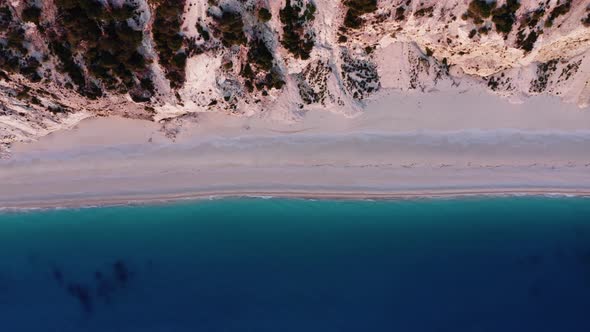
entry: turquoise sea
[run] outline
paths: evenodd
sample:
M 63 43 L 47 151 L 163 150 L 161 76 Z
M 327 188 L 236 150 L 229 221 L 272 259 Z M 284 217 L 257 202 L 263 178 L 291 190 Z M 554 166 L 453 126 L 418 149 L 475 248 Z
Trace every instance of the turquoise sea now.
M 129 206 L 0 213 L 0 331 L 14 332 L 23 331 L 143 331 L 405 331 L 513 331 L 590 332 L 590 199 L 526 197 L 483 198 L 427 199 L 389 201 L 347 201 L 245 198 L 187 202 L 147 206 Z

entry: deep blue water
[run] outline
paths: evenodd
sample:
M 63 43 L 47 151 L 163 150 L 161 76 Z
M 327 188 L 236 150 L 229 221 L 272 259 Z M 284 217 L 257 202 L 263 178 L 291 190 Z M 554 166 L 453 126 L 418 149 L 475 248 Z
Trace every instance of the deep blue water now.
M 590 332 L 590 198 L 511 198 L 430 199 L 399 201 L 322 201 L 271 199 L 231 199 L 179 203 L 156 206 L 129 206 L 0 214 L 0 331 L 143 331 L 453 331 L 547 331 Z

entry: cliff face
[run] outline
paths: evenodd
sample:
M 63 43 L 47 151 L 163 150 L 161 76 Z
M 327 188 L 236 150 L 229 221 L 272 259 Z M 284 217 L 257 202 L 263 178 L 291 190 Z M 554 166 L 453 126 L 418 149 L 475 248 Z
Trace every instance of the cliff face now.
M 555 95 L 586 108 L 590 101 L 590 62 L 588 58 L 590 43 L 590 1 L 586 0 L 487 0 L 285 0 L 279 1 L 257 0 L 0 0 L 0 144 L 32 139 L 75 124 L 85 117 L 96 115 L 119 115 L 163 121 L 193 112 L 227 112 L 239 115 L 252 115 L 268 109 L 285 120 L 297 120 L 306 110 L 323 108 L 349 115 L 362 110 L 363 101 L 386 89 L 429 91 L 434 89 L 481 86 L 503 96 L 518 98 L 539 94 Z

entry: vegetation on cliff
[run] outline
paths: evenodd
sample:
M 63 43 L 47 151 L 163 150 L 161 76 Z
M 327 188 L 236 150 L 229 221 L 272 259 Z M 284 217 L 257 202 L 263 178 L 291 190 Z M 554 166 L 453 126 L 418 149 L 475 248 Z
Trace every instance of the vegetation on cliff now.
M 247 43 L 247 39 L 243 31 L 244 27 L 242 16 L 239 12 L 228 10 L 223 10 L 221 16 L 217 20 L 218 29 L 221 31 L 221 39 L 223 46 L 230 47 L 234 45 L 242 45 Z
M 159 0 L 155 12 L 155 18 L 152 31 L 160 62 L 165 71 L 166 78 L 170 81 L 171 88 L 176 89 L 181 88 L 186 79 L 185 69 L 186 65 L 187 53 L 183 46 L 184 38 L 181 32 L 182 18 L 185 2 L 185 0 Z
M 124 4 L 119 7 L 114 7 L 95 0 L 56 0 L 55 5 L 60 13 L 56 23 L 62 28 L 50 34 L 50 48 L 60 60 L 62 70 L 67 73 L 77 87 L 79 92 L 90 98 L 97 98 L 104 94 L 103 89 L 120 93 L 129 93 L 137 101 L 147 101 L 153 95 L 153 91 L 146 90 L 140 81 L 149 79 L 146 58 L 138 51 L 144 37 L 144 32 L 128 22 L 139 15 L 138 4 L 133 2 Z
M 363 25 L 364 21 L 361 16 L 371 13 L 377 10 L 377 0 L 345 0 L 344 4 L 347 8 L 347 10 L 344 21 L 344 26 L 348 28 L 355 29 L 359 28 Z
M 295 58 L 308 59 L 315 43 L 315 37 L 308 25 L 315 19 L 316 6 L 311 2 L 306 3 L 302 0 L 287 0 L 285 6 L 280 11 L 280 19 L 283 24 L 283 34 L 281 43 Z
M 28 50 L 25 46 L 26 40 L 25 32 L 20 21 L 16 17 L 8 6 L 0 6 L 0 63 L 1 77 L 5 79 L 9 76 L 5 73 L 18 73 L 24 76 L 34 82 L 38 82 L 42 78 L 39 73 L 40 63 L 38 59 L 30 54 Z

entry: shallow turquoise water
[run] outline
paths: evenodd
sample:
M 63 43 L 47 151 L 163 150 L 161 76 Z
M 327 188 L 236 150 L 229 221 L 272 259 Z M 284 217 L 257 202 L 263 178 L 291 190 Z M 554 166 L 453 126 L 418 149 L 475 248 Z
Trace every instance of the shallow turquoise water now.
M 275 199 L 229 199 L 150 206 L 112 207 L 0 214 L 0 331 L 422 331 L 590 331 L 590 198 L 503 198 L 437 199 L 390 201 L 322 201 Z

